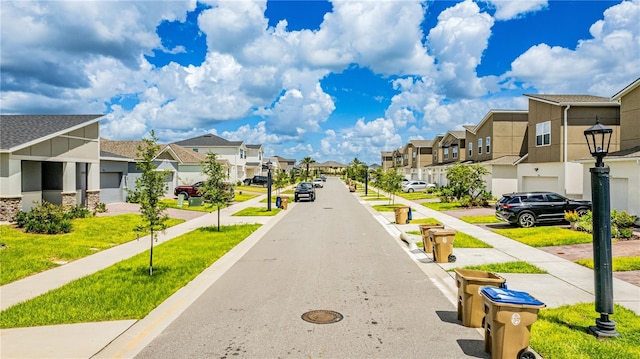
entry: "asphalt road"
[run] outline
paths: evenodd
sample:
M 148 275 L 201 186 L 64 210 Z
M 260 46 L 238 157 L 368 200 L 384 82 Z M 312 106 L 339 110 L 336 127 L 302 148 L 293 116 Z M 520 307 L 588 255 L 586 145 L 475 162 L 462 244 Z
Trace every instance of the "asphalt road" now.
M 489 358 L 484 352 L 483 337 L 477 330 L 464 327 L 457 321 L 455 308 L 411 259 L 396 241 L 346 187 L 338 179 L 329 178 L 323 189 L 317 189 L 317 201 L 292 204 L 286 216 L 161 334 L 140 353 L 137 358 L 464 358 Z M 334 324 L 314 324 L 303 321 L 301 315 L 310 310 L 332 310 L 342 314 L 344 319 Z

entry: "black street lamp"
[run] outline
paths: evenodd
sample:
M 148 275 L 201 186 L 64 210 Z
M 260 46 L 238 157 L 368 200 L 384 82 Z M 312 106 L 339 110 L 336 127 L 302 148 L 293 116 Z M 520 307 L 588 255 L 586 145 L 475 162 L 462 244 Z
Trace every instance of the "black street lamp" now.
M 365 196 L 368 196 L 368 184 L 369 170 L 369 166 L 365 164 L 364 163 L 365 169 Z
M 609 315 L 614 313 L 613 292 L 611 229 L 610 206 L 610 168 L 604 166 L 603 159 L 608 152 L 613 130 L 601 124 L 596 116 L 596 124 L 583 132 L 585 136 L 591 155 L 596 158 L 595 167 L 590 168 L 593 211 L 592 210 L 593 226 L 593 245 L 595 292 L 595 310 L 600 313 L 600 318 L 596 319 L 596 326 L 589 326 L 589 332 L 599 338 L 606 338 L 620 335 L 615 328 L 616 322 L 610 319 Z
M 267 190 L 268 194 L 267 203 L 267 211 L 271 211 L 271 204 L 272 200 L 271 199 L 272 181 L 272 177 L 271 173 L 272 165 L 273 165 L 270 159 L 268 159 L 270 160 L 266 163 L 268 172 L 267 175 Z

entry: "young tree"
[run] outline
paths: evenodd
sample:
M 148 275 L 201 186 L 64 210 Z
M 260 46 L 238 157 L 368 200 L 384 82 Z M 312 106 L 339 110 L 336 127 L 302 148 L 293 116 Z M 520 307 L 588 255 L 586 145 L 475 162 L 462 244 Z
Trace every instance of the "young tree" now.
M 281 189 L 285 187 L 289 181 L 289 177 L 285 171 L 283 170 L 276 170 L 276 174 L 274 179 L 273 182 L 274 187 L 275 185 L 276 193 L 279 195 Z
M 211 208 L 216 205 L 217 209 L 218 219 L 218 231 L 220 231 L 220 212 L 221 208 L 227 205 L 233 198 L 233 193 L 229 184 L 225 182 L 226 178 L 226 174 L 222 165 L 216 161 L 216 154 L 208 151 L 207 157 L 202 163 L 203 170 L 202 173 L 208 178 L 203 181 L 203 185 L 198 189 L 199 193 Z
M 395 194 L 401 190 L 402 180 L 403 176 L 397 172 L 395 168 L 394 169 L 390 169 L 385 172 L 383 176 L 382 180 L 384 187 L 382 188 L 390 194 L 390 202 L 392 199 L 395 204 Z
M 168 217 L 164 212 L 167 206 L 158 199 L 166 193 L 167 186 L 164 180 L 170 171 L 157 171 L 157 166 L 152 163 L 161 148 L 158 144 L 153 129 L 150 133 L 150 138 L 143 138 L 144 144 L 137 147 L 138 155 L 140 159 L 137 164 L 137 168 L 142 171 L 142 175 L 136 179 L 136 191 L 139 197 L 140 210 L 143 218 L 143 224 L 137 227 L 136 230 L 141 231 L 150 231 L 151 244 L 150 251 L 149 275 L 153 275 L 153 242 L 156 231 L 164 230 L 166 226 L 165 222 Z
M 384 182 L 383 178 L 384 176 L 384 172 L 381 167 L 380 167 L 373 171 L 372 170 L 372 175 L 374 183 L 374 185 L 378 190 L 376 191 L 378 195 L 378 199 L 380 195 L 380 190 L 383 188 L 380 186 L 384 186 Z
M 456 198 L 461 199 L 466 196 L 471 196 L 471 203 L 475 203 L 478 198 L 486 192 L 486 184 L 483 176 L 489 173 L 487 169 L 478 164 L 464 165 L 466 164 L 457 163 L 448 169 L 447 170 L 447 178 L 449 182 L 449 187 L 453 192 L 453 194 Z

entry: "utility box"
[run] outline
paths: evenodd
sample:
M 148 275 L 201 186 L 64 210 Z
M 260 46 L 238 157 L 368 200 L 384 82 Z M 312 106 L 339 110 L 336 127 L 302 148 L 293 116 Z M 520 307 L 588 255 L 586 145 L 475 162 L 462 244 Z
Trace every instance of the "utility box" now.
M 515 358 L 522 359 L 535 357 L 529 349 L 531 325 L 537 320 L 539 310 L 546 305 L 534 298 L 528 293 L 493 287 L 485 287 L 481 290 L 485 311 L 484 340 L 486 352 L 490 353 L 492 359 L 510 359 Z
M 406 206 L 403 206 L 399 207 L 394 207 L 395 216 L 395 220 L 396 224 L 406 224 L 408 223 L 409 213 L 410 207 Z
M 462 324 L 467 327 L 481 328 L 485 314 L 484 306 L 482 296 L 480 293 L 480 288 L 486 286 L 501 287 L 505 287 L 506 279 L 494 273 L 477 270 L 455 269 L 458 292 L 457 318 L 462 321 Z
M 455 256 L 453 256 L 453 243 L 455 239 L 455 235 L 458 231 L 446 229 L 430 229 L 429 231 L 434 245 L 433 250 L 433 257 L 435 262 L 440 263 L 455 262 Z
M 444 229 L 444 225 L 434 224 L 423 224 L 419 226 L 423 242 L 424 253 L 431 254 L 433 253 L 433 242 L 429 233 L 430 228 L 431 229 Z
M 203 201 L 202 197 L 190 197 L 188 200 L 189 206 L 201 206 L 203 205 Z

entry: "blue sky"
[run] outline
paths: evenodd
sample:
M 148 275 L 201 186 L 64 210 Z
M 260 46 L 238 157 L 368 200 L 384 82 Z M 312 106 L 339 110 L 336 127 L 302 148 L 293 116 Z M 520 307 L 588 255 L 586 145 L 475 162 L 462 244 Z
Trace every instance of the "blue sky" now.
M 319 162 L 334 160 L 346 163 L 355 158 L 368 163 L 380 162 L 380 152 L 401 147 L 410 139 L 433 139 L 435 135 L 478 123 L 490 109 L 527 109 L 525 94 L 588 94 L 610 97 L 640 76 L 640 0 L 612 1 L 409 1 L 136 1 L 1 1 L 0 106 L 1 113 L 105 113 L 100 135 L 110 139 L 141 139 L 153 128 L 162 142 L 172 142 L 211 132 L 226 138 L 264 146 L 267 154 L 299 159 L 309 156 Z

